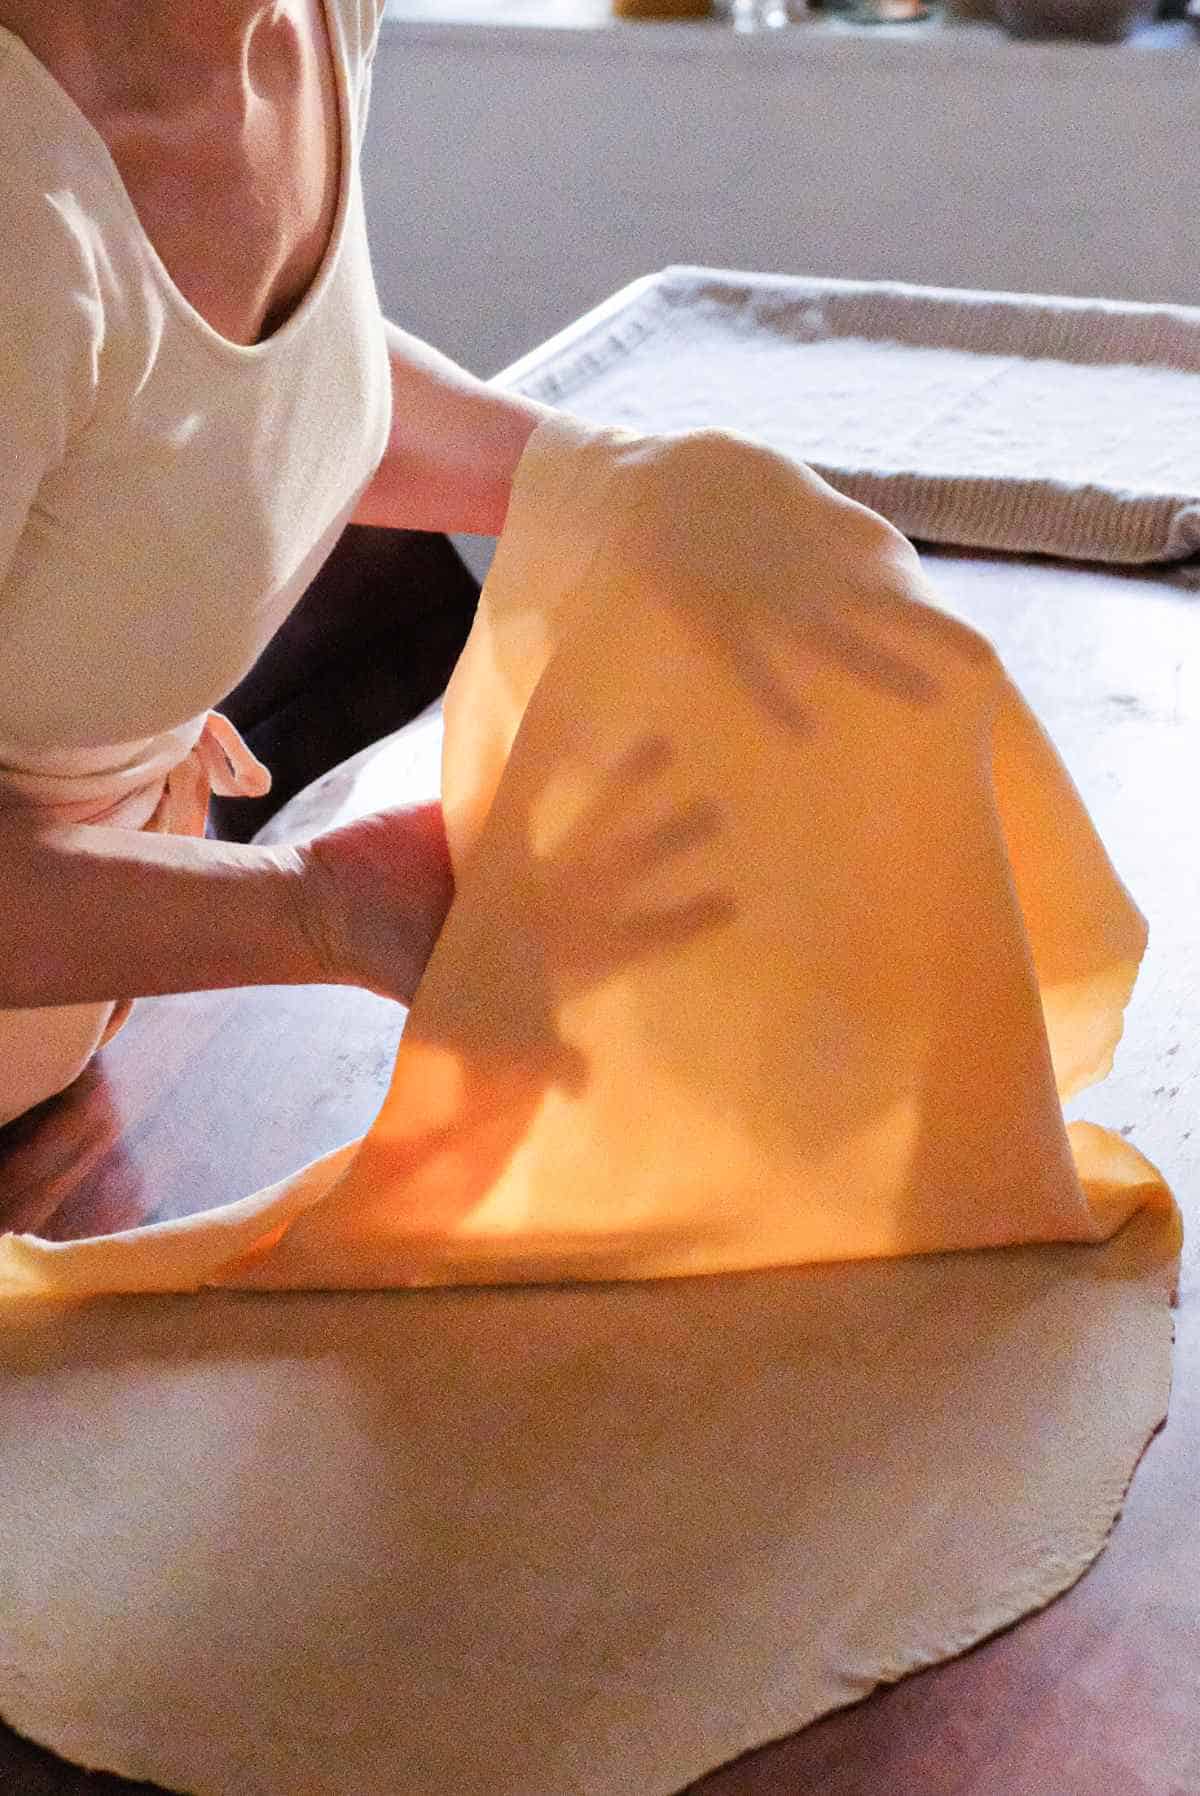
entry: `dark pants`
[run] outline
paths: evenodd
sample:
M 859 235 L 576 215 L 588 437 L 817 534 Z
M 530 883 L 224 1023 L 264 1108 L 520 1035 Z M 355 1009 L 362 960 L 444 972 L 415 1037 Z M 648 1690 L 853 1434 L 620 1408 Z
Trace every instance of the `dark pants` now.
M 349 525 L 313 583 L 244 679 L 219 705 L 274 775 L 271 793 L 260 799 L 212 798 L 208 834 L 245 842 L 294 794 L 326 770 L 409 721 L 443 692 L 472 623 L 479 588 L 446 536 Z

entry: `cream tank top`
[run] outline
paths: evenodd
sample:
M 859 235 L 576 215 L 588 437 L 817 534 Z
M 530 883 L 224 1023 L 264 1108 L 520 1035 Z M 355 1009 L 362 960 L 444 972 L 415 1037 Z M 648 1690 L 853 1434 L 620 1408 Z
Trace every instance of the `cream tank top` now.
M 186 830 L 195 826 L 197 783 L 227 791 L 263 791 L 268 777 L 212 707 L 240 680 L 305 590 L 344 527 L 383 453 L 391 420 L 385 329 L 371 271 L 358 167 L 382 0 L 324 0 L 334 52 L 342 148 L 340 193 L 332 237 L 312 286 L 286 323 L 265 342 L 244 348 L 219 335 L 183 297 L 151 245 L 102 138 L 20 38 L 0 29 L 0 361 L 0 808 L 31 807 L 67 820 Z M 66 1086 L 80 1071 L 111 1025 L 112 1003 L 0 1012 L 0 1125 Z

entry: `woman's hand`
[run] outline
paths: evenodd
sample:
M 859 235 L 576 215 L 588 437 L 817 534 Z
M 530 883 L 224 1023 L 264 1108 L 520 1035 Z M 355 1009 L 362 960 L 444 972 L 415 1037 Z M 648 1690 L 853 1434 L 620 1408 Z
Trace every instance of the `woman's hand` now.
M 453 878 L 439 804 L 429 803 L 380 811 L 294 846 L 298 875 L 295 886 L 301 924 L 316 959 L 315 981 L 356 985 L 407 1004 L 412 1000 L 453 898 Z

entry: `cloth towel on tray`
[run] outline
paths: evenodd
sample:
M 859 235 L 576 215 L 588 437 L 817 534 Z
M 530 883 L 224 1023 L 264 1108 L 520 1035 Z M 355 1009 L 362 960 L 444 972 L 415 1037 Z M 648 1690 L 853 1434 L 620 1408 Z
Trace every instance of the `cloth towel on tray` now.
M 927 542 L 1122 564 L 1182 560 L 1200 552 L 1200 308 L 674 267 L 629 288 L 628 295 L 525 359 L 499 381 L 596 423 L 653 432 L 665 417 L 681 428 L 729 424 L 807 463 L 840 491 L 880 512 L 908 536 Z

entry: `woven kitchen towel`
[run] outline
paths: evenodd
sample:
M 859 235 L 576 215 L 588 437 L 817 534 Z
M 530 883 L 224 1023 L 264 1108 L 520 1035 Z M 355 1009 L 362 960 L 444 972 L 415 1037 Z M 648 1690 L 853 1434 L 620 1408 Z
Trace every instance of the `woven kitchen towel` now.
M 1200 553 L 1200 308 L 1116 302 L 674 267 L 629 289 L 629 297 L 526 358 L 499 381 L 593 422 L 642 430 L 728 424 L 808 463 L 838 490 L 884 514 L 909 537 L 928 542 L 1119 563 L 1179 560 Z

